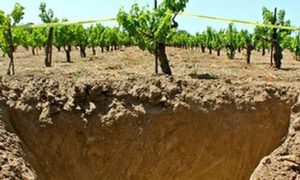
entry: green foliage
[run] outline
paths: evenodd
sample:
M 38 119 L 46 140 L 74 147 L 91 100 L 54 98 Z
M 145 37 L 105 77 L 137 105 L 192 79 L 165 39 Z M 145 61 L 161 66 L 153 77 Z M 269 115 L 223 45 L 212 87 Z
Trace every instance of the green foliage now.
M 285 10 L 279 10 L 279 12 L 277 12 L 277 17 L 275 20 L 274 14 L 275 13 L 269 10 L 265 7 L 264 6 L 262 10 L 263 22 L 266 24 L 272 24 L 286 26 L 290 26 L 291 24 L 290 20 L 287 20 L 286 22 L 285 17 L 286 13 Z M 280 29 L 280 31 L 286 31 L 288 30 Z
M 96 26 L 92 26 L 88 28 L 88 35 L 89 35 L 88 39 L 88 43 L 92 46 L 99 46 L 104 44 L 102 41 L 101 43 L 102 39 L 102 35 L 105 30 L 105 27 L 100 24 L 96 24 Z
M 74 30 L 73 28 L 74 34 L 74 44 L 75 46 L 79 46 L 86 47 L 88 44 L 88 31 L 81 25 L 75 25 L 73 26 Z
M 177 13 L 181 11 L 183 11 L 183 10 L 186 6 L 186 5 L 188 2 L 188 0 L 166 0 L 161 4 L 162 8 L 163 9 L 167 9 L 171 11 L 173 13 Z
M 272 44 L 272 48 L 274 48 L 274 53 L 272 57 L 274 57 L 275 67 L 279 69 L 281 68 L 281 61 L 283 57 L 282 54 L 284 45 L 285 46 L 287 46 L 285 39 L 291 34 L 291 31 L 283 29 L 278 29 L 274 28 L 272 29 L 268 29 L 268 35 L 267 39 L 271 42 L 269 43 Z M 271 15 L 274 13 L 265 8 L 263 8 L 263 11 L 264 23 L 269 24 L 286 26 L 290 26 L 290 21 L 286 21 L 285 18 L 285 11 L 281 9 L 278 13 L 275 8 L 275 11 L 273 17 Z
M 13 39 L 14 47 L 21 46 L 26 47 L 24 48 L 28 48 L 29 41 L 30 35 L 29 37 L 29 32 L 25 30 L 19 29 L 13 29 L 12 33 L 13 35 Z
M 119 30 L 119 28 L 115 28 L 117 27 L 113 28 L 108 28 L 109 31 L 107 32 L 108 34 L 109 44 L 113 46 L 116 46 L 121 43 L 120 34 L 121 34 Z
M 71 45 L 71 46 L 75 44 L 75 36 L 76 38 L 75 29 L 75 25 L 70 25 L 72 26 L 63 26 L 56 28 L 54 33 L 55 37 L 54 40 L 54 44 L 58 47 L 63 47 Z M 69 20 L 65 19 L 62 19 L 62 22 L 66 22 Z
M 292 39 L 291 44 L 291 48 L 292 52 L 294 52 L 296 60 L 300 60 L 300 32 L 299 35 Z
M 269 49 L 273 40 L 273 29 L 264 27 L 255 27 L 253 35 L 246 30 L 238 31 L 233 24 L 229 24 L 228 29 L 217 31 L 211 27 L 207 27 L 205 31 L 194 35 L 182 30 L 178 31 L 174 28 L 174 24 L 173 20 L 179 12 L 185 9 L 188 0 L 162 0 L 155 12 L 149 6 L 141 7 L 137 4 L 133 4 L 129 12 L 125 12 L 122 8 L 118 14 L 117 19 L 122 29 L 105 27 L 100 24 L 93 25 L 86 29 L 81 25 L 62 26 L 55 29 L 54 34 L 54 45 L 58 47 L 75 46 L 85 47 L 89 46 L 95 47 L 99 46 L 110 50 L 114 47 L 137 45 L 143 50 L 147 50 L 154 54 L 155 46 L 160 43 L 182 48 L 204 48 L 212 49 L 218 52 L 225 48 L 230 59 L 234 59 L 236 48 L 247 48 L 252 46 L 259 50 L 262 49 Z M 31 47 L 41 47 L 46 45 L 48 34 L 48 28 L 42 28 L 26 29 L 14 28 L 22 19 L 24 15 L 24 7 L 17 3 L 11 13 L 6 15 L 4 12 L 0 10 L 0 47 L 4 54 L 8 54 L 11 48 L 9 45 L 10 39 L 8 30 L 12 30 L 12 37 L 13 47 L 22 46 L 26 48 Z M 287 30 L 277 29 L 278 34 L 276 40 L 283 49 L 288 49 L 292 51 L 299 60 L 300 57 L 300 38 L 291 36 L 291 31 Z M 286 12 L 283 10 L 277 11 L 277 19 L 274 18 L 274 13 L 266 8 L 263 8 L 263 23 L 286 26 L 290 26 L 291 22 L 285 19 Z M 58 19 L 54 17 L 53 9 L 47 9 L 46 3 L 41 3 L 39 8 L 40 12 L 39 16 L 44 23 L 58 22 Z M 64 19 L 61 21 L 65 22 L 68 20 Z
M 42 3 L 44 2 L 41 3 L 39 8 L 40 12 L 39 16 L 44 23 L 47 23 L 58 22 L 58 19 L 54 17 L 54 13 L 52 9 L 48 9 L 47 11 L 46 7 L 47 9 L 46 3 Z
M 191 47 L 192 41 L 191 43 L 192 39 L 191 36 L 188 32 L 180 30 L 181 31 L 177 31 L 169 40 L 168 44 L 172 46 L 179 47 L 184 48 L 182 47 L 188 48 L 186 47 Z
M 28 42 L 29 44 L 29 46 L 34 47 L 42 47 L 46 44 L 47 40 L 47 30 L 44 28 L 35 28 L 34 30 L 33 28 L 31 32 L 30 30 L 30 37 Z
M 293 37 L 289 35 L 285 35 L 285 36 L 281 41 L 281 45 L 283 49 L 285 49 L 292 50 L 293 46 L 293 42 L 294 38 Z
M 206 32 L 206 37 L 205 41 L 206 47 L 210 49 L 210 51 L 213 47 L 213 41 L 215 32 L 213 28 L 211 27 L 207 27 Z
M 134 45 L 134 39 L 131 37 L 125 32 L 123 32 L 119 31 L 119 35 L 120 45 L 122 45 L 129 46 Z
M 134 37 L 138 46 L 143 50 L 147 50 L 152 53 L 154 53 L 155 47 L 155 43 L 160 43 L 165 44 L 169 39 L 175 31 L 172 27 L 173 24 L 171 20 L 173 15 L 171 14 L 175 13 L 175 14 L 183 10 L 186 6 L 187 0 L 164 0 L 158 7 L 158 9 L 154 11 L 150 11 L 149 7 L 141 7 L 137 4 L 133 4 L 130 11 L 128 13 L 121 9 L 118 14 L 117 19 L 119 23 L 124 29 L 128 34 L 129 36 Z
M 3 37 L 3 32 L 1 31 L 3 31 L 1 27 L 0 28 L 0 48 L 3 52 L 4 47 L 3 47 L 5 44 L 4 35 Z M 3 53 L 3 57 L 5 55 L 4 51 Z
M 220 31 L 214 33 L 213 35 L 212 46 L 214 50 L 219 51 L 223 48 L 224 48 L 225 44 L 225 32 L 224 30 L 220 30 Z
M 266 38 L 268 35 L 268 29 L 263 27 L 257 27 L 259 26 L 255 27 L 253 37 L 254 35 L 253 39 L 254 37 L 254 43 L 258 50 L 259 49 L 265 49 L 269 48 L 269 44 Z
M 17 3 L 16 3 L 10 15 L 11 19 L 13 20 L 13 24 L 12 26 L 16 25 L 17 24 L 23 19 L 24 14 L 24 10 L 25 8 L 19 4 Z
M 98 24 L 95 26 L 93 25 L 88 28 L 87 31 L 88 37 L 88 41 L 89 45 L 94 47 L 97 46 L 98 46 L 98 40 L 99 34 L 97 30 L 98 30 L 97 27 L 98 26 L 102 26 Z
M 198 45 L 201 46 L 206 47 L 206 41 L 207 37 L 206 32 L 202 32 L 204 33 L 197 33 L 196 36 L 196 40 Z
M 23 18 L 24 14 L 24 7 L 17 3 L 16 3 L 11 13 L 7 15 L 2 11 L 0 9 L 0 26 L 1 24 L 2 28 L 0 28 L 0 47 L 4 54 L 8 54 L 10 50 L 10 43 L 11 39 L 13 43 L 13 41 L 11 35 L 11 33 L 12 27 L 16 26 Z
M 250 45 L 253 45 L 254 39 L 252 34 L 251 34 L 246 30 L 241 30 L 239 33 L 239 43 L 237 43 L 241 46 L 239 47 L 246 48 Z
M 283 26 L 291 26 L 291 24 L 290 20 L 285 20 L 285 16 L 286 12 L 283 10 L 279 10 L 276 15 L 277 16 L 276 20 L 274 17 L 274 13 L 266 8 L 264 6 L 263 8 L 263 19 L 265 24 L 273 24 Z M 284 39 L 288 37 L 291 33 L 291 31 L 289 30 L 282 29 L 278 29 L 277 32 L 278 32 L 278 36 L 277 39 L 280 45 L 282 43 Z M 265 28 L 266 33 L 265 33 L 268 37 L 268 39 L 272 39 L 273 29 L 269 28 Z
M 4 51 L 4 47 L 3 46 L 5 45 L 4 32 L 5 28 L 4 27 L 4 23 L 6 19 L 4 12 L 0 10 L 0 47 L 2 51 Z
M 229 23 L 228 28 L 226 31 L 225 37 L 225 41 L 227 53 L 226 53 L 229 59 L 234 59 L 235 55 L 235 52 L 238 46 L 238 33 L 237 29 L 232 25 L 234 24 L 230 24 Z
M 106 47 L 123 45 L 128 44 L 132 45 L 132 40 L 127 34 L 123 33 L 118 29 L 120 28 L 113 28 L 105 27 L 100 24 L 95 25 L 97 26 L 92 26 L 87 29 L 87 41 L 89 45 L 94 47 L 99 46 L 103 48 Z

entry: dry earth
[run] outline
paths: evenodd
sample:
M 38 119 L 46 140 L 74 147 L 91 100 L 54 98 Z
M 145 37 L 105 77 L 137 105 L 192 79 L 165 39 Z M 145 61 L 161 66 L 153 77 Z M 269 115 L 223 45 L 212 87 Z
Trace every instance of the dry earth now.
M 65 63 L 65 55 L 63 51 L 58 53 L 54 49 L 54 64 L 52 68 L 44 68 L 43 61 L 44 56 L 41 50 L 38 51 L 38 56 L 32 56 L 30 51 L 19 48 L 16 54 L 16 71 L 19 76 L 42 76 L 60 78 L 72 77 L 74 78 L 83 77 L 92 78 L 105 77 L 114 78 L 126 77 L 151 76 L 154 72 L 154 57 L 147 52 L 143 52 L 133 47 L 124 49 L 120 51 L 102 53 L 97 48 L 97 56 L 91 56 L 90 50 L 87 50 L 88 58 L 79 58 L 79 52 L 75 50 L 72 53 L 73 63 Z M 300 62 L 295 61 L 290 53 L 284 52 L 283 70 L 277 70 L 270 68 L 269 61 L 269 54 L 263 57 L 260 52 L 253 52 L 251 65 L 247 65 L 244 54 L 246 53 L 237 53 L 236 60 L 231 61 L 226 58 L 224 51 L 219 58 L 214 54 L 210 55 L 206 53 L 204 54 L 195 50 L 193 51 L 174 48 L 169 48 L 167 52 L 171 63 L 172 69 L 174 73 L 174 77 L 182 79 L 186 79 L 189 74 L 194 73 L 203 74 L 207 73 L 218 76 L 221 79 L 239 80 L 243 82 L 248 81 L 267 81 L 272 83 L 273 81 L 285 83 L 290 82 L 292 84 L 300 82 Z M 7 66 L 7 59 L 0 57 L 0 75 L 5 74 Z
M 65 64 L 63 52 L 55 53 L 53 68 L 43 68 L 43 55 L 33 56 L 22 48 L 16 54 L 16 77 L 4 76 L 7 63 L 5 58 L 0 58 L 0 119 L 0 158 L 1 167 L 0 177 L 4 179 L 231 179 L 288 179 L 295 180 L 300 179 L 300 105 L 298 98 L 300 86 L 300 63 L 294 60 L 291 54 L 285 51 L 284 70 L 276 70 L 269 67 L 268 56 L 262 57 L 259 52 L 254 52 L 252 65 L 246 65 L 243 54 L 238 54 L 236 60 L 230 61 L 223 55 L 219 57 L 194 51 L 169 48 L 168 52 L 172 65 L 174 77 L 153 76 L 153 57 L 146 52 L 142 52 L 132 46 L 121 51 L 100 53 L 96 56 L 80 59 L 78 51 L 72 51 L 73 63 Z

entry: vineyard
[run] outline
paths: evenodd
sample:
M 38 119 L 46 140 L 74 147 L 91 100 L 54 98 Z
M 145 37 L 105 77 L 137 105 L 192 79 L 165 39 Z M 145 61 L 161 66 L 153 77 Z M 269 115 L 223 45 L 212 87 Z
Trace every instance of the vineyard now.
M 42 24 L 24 22 L 25 8 L 17 2 L 11 12 L 0 11 L 0 179 L 180 179 L 249 179 L 253 180 L 268 179 L 300 179 L 300 103 L 299 99 L 300 85 L 300 30 L 287 17 L 287 12 L 281 8 L 269 9 L 262 7 L 261 22 L 251 22 L 186 13 L 189 0 L 164 0 L 160 3 L 154 0 L 154 6 L 144 6 L 134 3 L 128 11 L 121 7 L 116 17 L 96 20 L 74 22 L 66 18 L 56 17 L 55 10 L 50 8 L 44 3 L 39 4 L 39 18 Z M 209 26 L 194 34 L 182 29 L 178 20 L 179 16 L 228 22 L 227 28 L 219 29 Z M 247 24 L 254 28 L 239 29 L 237 24 Z M 117 21 L 117 26 L 106 26 L 107 21 Z
M 14 60 L 13 53 L 20 47 L 24 47 L 26 50 L 31 51 L 34 57 L 36 49 L 44 49 L 45 53 L 45 67 L 51 67 L 52 48 L 53 46 L 60 52 L 62 49 L 66 55 L 66 62 L 71 62 L 71 57 L 70 53 L 73 48 L 80 49 L 80 57 L 87 57 L 86 49 L 91 47 L 92 51 L 91 56 L 96 56 L 95 48 L 100 47 L 102 52 L 119 50 L 124 47 L 137 46 L 143 50 L 147 50 L 152 54 L 158 56 L 163 72 L 167 74 L 172 74 L 165 51 L 166 46 L 195 50 L 200 49 L 202 53 L 208 52 L 210 55 L 215 51 L 219 57 L 221 51 L 225 51 L 229 59 L 234 59 L 237 52 L 246 51 L 246 63 L 251 64 L 251 54 L 253 50 L 260 51 L 264 57 L 266 51 L 272 51 L 270 59 L 271 67 L 274 59 L 274 66 L 279 69 L 281 68 L 282 52 L 286 50 L 294 54 L 296 60 L 300 60 L 300 35 L 295 35 L 291 30 L 270 28 L 266 27 L 255 27 L 254 32 L 251 33 L 246 30 L 238 31 L 233 24 L 229 24 L 227 29 L 216 30 L 212 27 L 207 27 L 207 30 L 193 35 L 185 31 L 175 29 L 178 24 L 174 19 L 177 15 L 185 6 L 185 3 L 178 7 L 167 6 L 163 7 L 157 12 L 167 10 L 164 8 L 170 8 L 175 14 L 173 18 L 170 14 L 152 14 L 139 8 L 137 4 L 133 5 L 131 14 L 127 14 L 120 9 L 118 19 L 121 28 L 113 27 L 115 28 L 106 27 L 100 24 L 92 25 L 86 28 L 82 25 L 64 25 L 53 27 L 31 28 L 29 23 L 28 25 L 17 27 L 24 15 L 24 7 L 17 3 L 11 14 L 7 16 L 1 11 L 1 30 L 0 43 L 3 55 L 9 57 L 8 75 L 14 75 Z M 285 10 L 273 12 L 263 7 L 263 14 L 264 24 L 283 26 L 291 26 L 291 22 L 285 19 Z M 54 16 L 54 12 L 50 9 L 48 11 L 45 3 L 40 4 L 40 18 L 45 23 L 69 22 L 65 18 L 60 20 Z M 146 24 L 154 16 L 164 16 L 165 18 L 160 17 L 159 21 L 152 24 Z

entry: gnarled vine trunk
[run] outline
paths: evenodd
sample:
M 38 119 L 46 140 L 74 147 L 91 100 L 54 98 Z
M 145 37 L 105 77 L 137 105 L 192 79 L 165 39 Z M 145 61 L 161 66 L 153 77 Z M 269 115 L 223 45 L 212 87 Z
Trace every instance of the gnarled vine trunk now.
M 64 46 L 64 49 L 66 53 L 66 57 L 67 61 L 65 62 L 70 63 L 71 63 L 71 54 L 70 56 L 71 51 L 71 47 L 69 44 L 68 46 Z
M 169 63 L 166 52 L 166 45 L 162 43 L 158 43 L 157 48 L 157 52 L 158 58 L 160 62 L 161 69 L 164 74 L 172 75 L 171 69 L 170 68 Z
M 217 50 L 217 56 L 220 56 L 220 51 L 222 50 L 218 49 Z
M 86 47 L 84 46 L 80 46 L 80 56 L 83 58 L 87 57 L 86 56 Z
M 209 47 L 209 54 L 212 54 L 212 49 L 213 48 Z
M 8 37 L 7 38 L 9 46 L 9 50 L 8 54 L 9 58 L 9 66 L 7 71 L 7 75 L 14 75 L 15 71 L 14 73 L 14 55 L 13 57 L 14 48 L 12 36 L 11 26 L 9 26 L 8 31 L 8 35 L 7 33 Z
M 201 49 L 202 53 L 205 53 L 205 46 L 203 45 L 201 45 Z
M 118 50 L 118 46 L 115 42 L 113 45 L 114 50 Z
M 274 51 L 275 49 L 274 54 L 274 59 L 275 67 L 278 69 L 282 68 L 281 67 L 281 63 L 282 65 L 281 61 L 283 57 L 282 53 L 283 49 L 282 48 L 278 42 L 275 42 L 274 45 Z
M 241 49 L 243 48 L 239 47 L 238 48 L 238 53 L 241 53 Z
M 92 55 L 96 56 L 94 55 L 96 55 L 96 51 L 94 46 L 92 46 Z
M 252 50 L 254 50 L 254 46 L 252 45 L 248 45 L 247 50 L 247 64 L 248 64 L 252 63 L 250 62 L 251 54 Z
M 32 47 L 31 51 L 33 56 L 37 55 L 36 54 L 35 51 L 35 47 Z

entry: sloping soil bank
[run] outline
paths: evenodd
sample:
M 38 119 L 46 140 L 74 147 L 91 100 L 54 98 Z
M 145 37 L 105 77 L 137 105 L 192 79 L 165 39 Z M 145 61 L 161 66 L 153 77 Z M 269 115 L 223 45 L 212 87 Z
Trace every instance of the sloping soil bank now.
M 273 150 L 272 154 L 262 159 L 259 165 L 251 176 L 251 180 L 257 180 L 255 179 L 266 180 L 272 179 L 281 180 L 300 180 L 300 100 L 298 100 L 297 104 L 293 107 L 292 112 L 289 131 L 288 135 L 284 143 L 274 151 Z
M 21 165 L 26 166 L 16 173 L 9 168 L 11 160 L 1 162 L 1 177 L 7 177 L 18 176 L 27 179 L 202 179 L 248 179 L 263 157 L 269 154 L 282 144 L 287 136 L 291 115 L 290 111 L 296 100 L 296 94 L 294 90 L 288 88 L 263 84 L 235 84 L 228 81 L 212 80 L 208 81 L 194 80 L 176 80 L 172 78 L 132 78 L 120 80 L 108 79 L 93 81 L 85 79 L 76 81 L 72 80 L 56 81 L 45 78 L 26 78 L 21 80 L 13 79 L 0 83 L 0 91 L 3 127 L 0 134 L 4 137 L 9 133 L 15 138 L 14 143 L 18 145 L 11 147 L 20 151 L 19 156 L 22 160 Z M 0 152 L 13 159 L 17 157 L 1 140 L 1 147 Z M 19 167 L 18 163 L 11 167 Z M 253 178 L 259 179 L 259 175 Z

